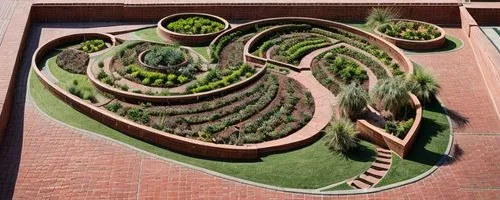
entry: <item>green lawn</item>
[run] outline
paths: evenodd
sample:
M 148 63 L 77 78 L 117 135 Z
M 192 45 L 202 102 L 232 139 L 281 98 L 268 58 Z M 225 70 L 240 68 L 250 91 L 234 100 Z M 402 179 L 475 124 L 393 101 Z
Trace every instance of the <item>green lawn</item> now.
M 201 159 L 187 156 L 163 149 L 130 137 L 104 125 L 85 115 L 73 109 L 46 90 L 33 73 L 30 79 L 30 93 L 33 100 L 40 108 L 50 116 L 67 124 L 111 138 L 161 156 L 218 172 L 228 175 L 253 181 L 282 187 L 303 188 L 313 189 L 323 187 L 352 177 L 366 170 L 374 159 L 374 147 L 366 142 L 362 143 L 365 148 L 358 155 L 354 155 L 349 159 L 338 155 L 329 151 L 325 145 L 322 139 L 307 147 L 294 151 L 267 156 L 258 161 L 252 162 L 232 162 L 209 160 Z
M 392 165 L 388 173 L 377 185 L 377 187 L 386 185 L 406 180 L 423 173 L 431 168 L 439 161 L 446 149 L 450 138 L 450 129 L 448 121 L 443 109 L 436 100 L 432 104 L 428 105 L 424 108 L 423 119 L 419 134 L 410 153 L 404 160 L 395 155 L 393 155 Z
M 52 56 L 47 59 L 47 64 L 50 71 L 53 76 L 59 81 L 59 85 L 63 87 L 64 87 L 69 84 L 74 80 L 78 80 L 78 83 L 82 85 L 83 86 L 93 88 L 95 94 L 97 94 L 97 92 L 90 81 L 86 75 L 72 73 L 65 70 L 59 67 L 56 63 L 56 55 Z
M 210 47 L 206 46 L 203 46 L 205 47 L 192 47 L 192 49 L 201 55 L 207 60 L 209 60 L 210 59 L 208 53 L 208 48 Z
M 164 42 L 162 38 L 158 36 L 158 35 L 156 32 L 156 27 L 150 27 L 152 28 L 147 28 L 143 29 L 133 32 L 136 36 L 142 39 L 147 40 L 158 42 L 164 43 L 162 42 Z

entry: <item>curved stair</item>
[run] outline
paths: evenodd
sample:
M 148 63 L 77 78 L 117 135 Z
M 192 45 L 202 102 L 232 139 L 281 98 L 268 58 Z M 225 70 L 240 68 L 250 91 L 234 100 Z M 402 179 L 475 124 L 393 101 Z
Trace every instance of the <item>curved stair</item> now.
M 377 147 L 377 155 L 376 159 L 372 164 L 370 168 L 362 174 L 352 180 L 347 182 L 347 184 L 354 188 L 359 189 L 365 189 L 373 187 L 376 184 L 385 176 L 390 168 L 392 161 L 392 154 L 390 150 L 381 147 Z

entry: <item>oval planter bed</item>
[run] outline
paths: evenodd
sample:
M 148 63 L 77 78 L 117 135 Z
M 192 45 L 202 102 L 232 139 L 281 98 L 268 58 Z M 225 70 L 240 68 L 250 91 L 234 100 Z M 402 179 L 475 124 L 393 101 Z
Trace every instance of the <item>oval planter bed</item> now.
M 165 17 L 158 22 L 157 28 L 157 32 L 160 37 L 166 41 L 170 41 L 178 43 L 181 45 L 200 46 L 207 45 L 216 37 L 221 33 L 230 28 L 229 22 L 223 18 L 213 15 L 201 13 L 180 13 Z M 200 17 L 216 22 L 220 23 L 225 27 L 220 30 L 213 32 L 208 31 L 208 33 L 191 34 L 175 32 L 167 28 L 169 24 L 178 20 L 183 19 L 189 18 L 191 17 Z
M 440 48 L 445 43 L 446 39 L 446 34 L 444 30 L 440 27 L 436 25 L 420 21 L 403 19 L 396 19 L 392 20 L 388 23 L 377 26 L 374 30 L 376 34 L 380 36 L 389 42 L 401 48 L 411 50 L 426 50 Z M 384 26 L 388 26 L 389 23 L 397 23 L 400 22 L 406 22 L 413 23 L 419 25 L 424 25 L 429 26 L 437 30 L 441 34 L 433 39 L 423 40 L 413 40 L 390 36 L 382 32 L 381 30 Z
M 142 52 L 138 55 L 139 59 L 138 60 L 140 64 L 154 71 L 167 72 L 178 70 L 180 68 L 189 64 L 189 60 L 186 54 L 184 54 L 184 61 L 178 64 L 170 66 L 165 66 L 159 67 L 161 66 L 155 66 L 149 65 L 145 63 L 144 58 L 147 53 L 151 51 L 150 49 L 149 49 Z

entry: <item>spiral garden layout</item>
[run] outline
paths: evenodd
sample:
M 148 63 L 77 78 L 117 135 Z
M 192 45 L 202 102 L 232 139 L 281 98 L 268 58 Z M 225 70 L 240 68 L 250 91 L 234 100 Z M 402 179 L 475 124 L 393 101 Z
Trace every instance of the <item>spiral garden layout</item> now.
M 137 30 L 125 30 L 118 33 L 82 33 L 56 38 L 38 48 L 33 57 L 33 70 L 45 88 L 78 111 L 124 134 L 162 149 L 179 153 L 187 159 L 186 163 L 254 182 L 285 188 L 295 188 L 313 191 L 364 189 L 391 184 L 412 178 L 430 169 L 418 168 L 415 173 L 401 178 L 397 168 L 406 166 L 405 158 L 414 156 L 419 151 L 438 141 L 437 155 L 443 154 L 449 139 L 449 128 L 444 115 L 433 118 L 424 113 L 423 103 L 429 101 L 410 90 L 398 93 L 384 88 L 412 78 L 418 70 L 396 45 L 400 44 L 389 36 L 387 41 L 382 38 L 384 34 L 396 34 L 394 24 L 376 28 L 375 34 L 340 23 L 320 19 L 291 17 L 264 19 L 232 26 L 228 21 L 216 16 L 198 13 L 180 13 L 162 19 L 156 27 Z M 335 167 L 333 175 L 325 175 L 329 170 L 310 167 L 310 178 L 303 179 L 305 184 L 298 183 L 299 175 L 293 175 L 282 182 L 273 180 L 273 174 L 279 176 L 291 171 L 287 158 L 307 162 L 309 158 L 324 163 L 323 168 Z M 303 153 L 310 148 L 323 148 L 325 141 L 328 149 L 339 151 L 356 149 L 348 158 L 327 161 L 331 151 Z M 328 134 L 343 129 L 353 129 L 356 133 L 355 145 L 335 146 L 332 142 L 344 139 L 338 135 Z M 356 93 L 370 94 L 370 102 L 357 106 L 347 106 L 346 98 Z M 432 142 L 421 142 L 422 138 L 430 139 L 428 122 L 445 124 L 442 132 L 434 134 Z M 276 165 L 284 167 L 283 172 L 270 171 L 259 173 L 237 173 L 253 167 L 264 171 Z M 402 104 L 387 102 L 389 97 L 406 99 Z M 438 28 L 440 35 L 433 33 L 432 39 L 444 39 L 445 32 Z M 434 103 L 429 108 L 442 112 L 441 105 Z M 257 161 L 266 158 L 279 160 L 267 166 L 267 161 Z M 300 169 L 308 168 L 306 164 L 295 166 Z M 431 162 L 439 161 L 439 156 Z

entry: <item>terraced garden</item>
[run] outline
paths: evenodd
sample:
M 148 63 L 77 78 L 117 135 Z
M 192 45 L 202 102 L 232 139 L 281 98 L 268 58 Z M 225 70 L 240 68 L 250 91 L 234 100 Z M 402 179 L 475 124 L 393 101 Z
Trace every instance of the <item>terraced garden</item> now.
M 413 65 L 398 48 L 375 35 L 341 23 L 309 18 L 290 18 L 262 20 L 246 23 L 222 32 L 223 24 L 202 20 L 202 16 L 180 20 L 159 26 L 157 35 L 152 28 L 112 35 L 106 34 L 78 34 L 57 38 L 42 46 L 34 53 L 34 74 L 40 80 L 31 80 L 34 101 L 44 101 L 42 96 L 49 98 L 50 94 L 41 85 L 61 99 L 60 109 L 68 104 L 78 111 L 70 115 L 87 115 L 93 131 L 101 130 L 110 137 L 173 159 L 251 181 L 277 186 L 319 191 L 374 188 L 380 180 L 385 185 L 410 178 L 428 170 L 428 166 L 416 165 L 412 176 L 401 178 L 395 167 L 408 165 L 404 159 L 434 144 L 436 154 L 443 154 L 449 134 L 446 122 L 440 132 L 430 137 L 440 137 L 438 144 L 418 142 L 424 137 L 420 130 L 428 130 L 434 120 L 440 123 L 446 118 L 434 98 L 437 88 L 425 90 L 418 77 L 428 75 L 423 70 L 414 70 Z M 213 32 L 220 32 L 208 46 L 180 46 L 184 44 Z M 44 111 L 51 113 L 58 119 L 83 129 L 69 117 L 57 114 L 38 102 Z M 185 32 L 185 37 L 170 36 L 160 32 L 166 27 L 180 34 Z M 438 114 L 432 115 L 422 110 L 433 108 Z

